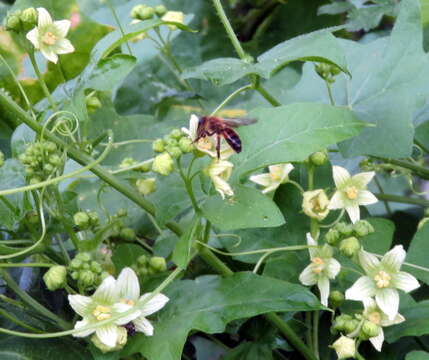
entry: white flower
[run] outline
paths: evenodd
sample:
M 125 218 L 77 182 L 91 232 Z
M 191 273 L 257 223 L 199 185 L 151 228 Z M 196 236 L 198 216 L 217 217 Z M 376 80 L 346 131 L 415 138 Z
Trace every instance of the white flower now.
M 140 303 L 149 297 L 152 293 L 147 293 L 140 296 L 140 288 L 138 279 L 134 271 L 130 268 L 124 268 L 121 272 L 117 280 L 117 288 L 119 296 L 119 302 L 113 306 L 115 310 L 121 313 L 129 310 L 135 307 L 137 310 L 127 317 L 134 325 L 136 330 L 143 333 L 148 336 L 152 336 L 154 329 L 150 321 L 146 319 L 146 317 L 158 311 L 165 306 L 169 299 L 169 298 L 162 294 L 156 294 L 155 296 L 142 306 L 139 306 Z
M 370 191 L 366 190 L 367 184 L 371 181 L 375 174 L 375 172 L 364 172 L 351 176 L 345 168 L 338 166 L 333 166 L 333 177 L 337 190 L 334 194 L 330 202 L 329 207 L 331 209 L 345 209 L 349 215 L 350 219 L 354 223 L 360 219 L 360 214 L 359 205 L 368 205 L 376 203 L 378 200 Z
M 354 358 L 356 354 L 356 347 L 355 340 L 343 335 L 335 341 L 330 347 L 334 349 L 336 352 L 339 360 L 343 359 Z
M 397 245 L 383 256 L 380 262 L 376 256 L 365 251 L 361 250 L 358 255 L 360 264 L 367 275 L 361 277 L 346 291 L 345 295 L 346 299 L 361 301 L 375 296 L 375 300 L 378 306 L 388 317 L 391 321 L 398 315 L 399 301 L 399 295 L 397 289 L 403 290 L 408 293 L 420 286 L 415 277 L 408 273 L 399 270 L 406 257 L 406 253 L 401 244 Z
M 225 160 L 221 160 L 213 159 L 208 169 L 209 175 L 214 185 L 216 190 L 219 192 L 223 199 L 225 199 L 225 196 L 230 196 L 235 195 L 231 187 L 227 181 L 231 175 L 233 166 L 231 162 Z
M 273 165 L 269 166 L 269 173 L 265 173 L 257 175 L 252 175 L 250 178 L 251 181 L 263 186 L 265 187 L 262 191 L 264 194 L 275 190 L 282 184 L 287 182 L 289 173 L 294 169 L 293 165 L 289 163 L 281 164 Z
M 322 247 L 309 248 L 309 251 L 311 262 L 302 272 L 299 277 L 301 283 L 307 286 L 317 285 L 319 289 L 321 298 L 321 303 L 326 306 L 328 306 L 328 299 L 330 288 L 329 280 L 335 278 L 339 272 L 341 267 L 340 263 L 332 257 L 333 253 L 333 248 L 326 244 Z M 317 242 L 311 237 L 310 233 L 307 233 L 307 244 L 311 246 L 317 246 Z
M 378 335 L 369 339 L 377 351 L 381 351 L 382 346 L 384 339 L 384 332 L 382 328 L 400 323 L 406 320 L 401 314 L 397 313 L 393 320 L 389 319 L 387 315 L 378 307 L 376 302 L 372 298 L 368 298 L 363 300 L 364 306 L 364 310 L 363 314 L 366 319 L 371 322 L 379 326 L 380 330 Z
M 206 153 L 213 158 L 217 158 L 216 145 L 217 141 L 216 136 L 207 136 L 198 140 L 195 144 L 196 148 L 200 151 Z M 189 123 L 189 129 L 182 127 L 181 130 L 194 142 L 197 137 L 197 132 L 199 120 L 198 116 L 192 113 Z M 220 157 L 221 160 L 225 160 L 229 158 L 235 151 L 221 138 Z
M 51 17 L 47 10 L 43 8 L 38 8 L 38 26 L 27 33 L 26 37 L 34 46 L 38 50 L 40 50 L 45 58 L 53 63 L 57 63 L 58 59 L 58 54 L 65 54 L 73 52 L 75 49 L 68 39 L 65 38 L 69 30 L 71 23 L 69 20 L 62 20 L 53 22 Z
M 168 11 L 161 19 L 166 22 L 176 22 L 182 24 L 184 23 L 184 16 L 183 12 L 173 11 Z M 178 28 L 174 25 L 168 25 L 168 27 L 172 30 L 174 30 Z

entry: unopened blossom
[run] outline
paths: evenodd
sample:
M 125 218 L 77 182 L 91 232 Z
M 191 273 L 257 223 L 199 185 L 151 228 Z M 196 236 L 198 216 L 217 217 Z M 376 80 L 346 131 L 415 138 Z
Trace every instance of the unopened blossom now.
M 384 257 L 380 260 L 374 255 L 362 250 L 358 254 L 360 264 L 366 274 L 358 279 L 345 293 L 346 299 L 361 301 L 374 297 L 377 305 L 388 317 L 390 320 L 394 320 L 398 314 L 399 302 L 399 296 L 398 289 L 408 293 L 420 286 L 415 277 L 406 272 L 400 271 L 401 266 L 405 259 L 406 253 L 402 245 L 397 245 L 383 256 Z
M 65 38 L 70 28 L 71 24 L 69 20 L 52 21 L 51 17 L 47 10 L 43 8 L 38 8 L 38 25 L 27 33 L 26 37 L 33 45 L 38 50 L 40 50 L 44 57 L 48 60 L 54 63 L 57 63 L 59 54 L 65 54 L 73 52 L 75 49 L 69 40 Z
M 305 214 L 310 217 L 316 219 L 320 221 L 326 218 L 329 213 L 328 204 L 329 206 L 329 200 L 326 194 L 323 189 L 316 189 L 318 190 L 307 191 L 303 193 L 303 199 L 302 208 Z
M 163 15 L 161 19 L 166 22 L 176 22 L 182 24 L 184 23 L 184 16 L 183 12 L 173 11 L 169 11 Z M 178 28 L 174 25 L 168 25 L 168 27 L 172 30 L 174 30 Z
M 317 285 L 320 291 L 321 303 L 326 306 L 328 306 L 328 300 L 330 289 L 330 280 L 334 279 L 340 271 L 341 265 L 337 260 L 333 258 L 333 251 L 332 247 L 326 244 L 321 247 L 317 247 L 317 242 L 312 237 L 310 233 L 307 233 L 307 244 L 315 247 L 310 247 L 309 251 L 311 263 L 303 270 L 299 277 L 301 283 L 307 286 Z
M 290 172 L 294 169 L 293 165 L 289 163 L 281 164 L 273 165 L 269 166 L 269 171 L 270 172 L 256 175 L 252 175 L 250 178 L 251 181 L 263 186 L 264 188 L 262 191 L 264 194 L 275 190 L 282 184 L 287 182 L 289 180 L 288 176 Z
M 356 354 L 356 347 L 355 340 L 343 335 L 335 341 L 330 347 L 333 348 L 336 352 L 338 359 L 338 360 L 351 358 L 355 358 Z
M 377 351 L 381 351 L 382 345 L 384 341 L 384 334 L 383 327 L 387 327 L 393 325 L 398 324 L 406 320 L 401 314 L 397 313 L 395 317 L 391 320 L 379 307 L 374 299 L 368 298 L 363 300 L 364 306 L 364 310 L 363 315 L 366 320 L 378 326 L 379 326 L 379 332 L 377 336 L 369 338 L 369 340 Z
M 231 187 L 227 181 L 230 177 L 232 172 L 233 164 L 228 161 L 220 159 L 221 160 L 213 159 L 208 169 L 208 173 L 213 183 L 215 188 L 220 194 L 223 199 L 226 197 L 233 196 L 234 193 Z
M 367 184 L 371 181 L 375 174 L 375 172 L 364 172 L 351 176 L 345 168 L 338 166 L 333 166 L 333 176 L 336 187 L 336 191 L 331 199 L 329 206 L 330 209 L 345 209 L 353 223 L 357 222 L 360 218 L 360 212 L 359 205 L 368 205 L 376 203 L 378 200 L 371 192 L 367 190 Z

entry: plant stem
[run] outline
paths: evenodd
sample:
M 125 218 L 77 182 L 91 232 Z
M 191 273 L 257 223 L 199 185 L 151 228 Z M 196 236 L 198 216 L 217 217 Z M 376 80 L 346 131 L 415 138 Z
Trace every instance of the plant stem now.
M 30 51 L 29 54 L 30 60 L 35 71 L 43 91 L 51 106 L 52 110 L 57 111 L 57 108 L 55 103 L 45 82 L 38 66 L 35 58 L 34 51 Z
M 429 171 L 427 168 L 417 165 L 411 163 L 407 161 L 382 157 L 372 156 L 373 158 L 381 161 L 402 167 L 408 169 L 412 171 L 417 175 L 424 179 L 429 179 Z
M 40 333 L 42 333 L 42 331 L 31 326 L 27 324 L 16 318 L 8 312 L 2 309 L 0 309 L 0 315 L 19 326 L 33 332 Z
M 312 317 L 311 312 L 307 311 L 305 314 L 305 324 L 307 328 L 306 331 L 306 342 L 308 347 L 312 350 L 313 350 L 313 346 L 312 333 Z
M 404 196 L 395 195 L 389 194 L 376 193 L 374 194 L 379 200 L 384 201 L 394 202 L 410 204 L 417 205 L 424 207 L 429 207 L 429 201 L 425 199 L 416 198 L 412 198 Z
M 429 154 L 429 149 L 424 145 L 416 139 L 414 139 L 414 143 L 418 146 L 424 151 Z
M 21 289 L 18 285 L 9 274 L 6 270 L 0 268 L 0 273 L 3 279 L 6 283 L 9 288 L 17 295 L 28 305 L 36 311 L 53 321 L 60 328 L 64 329 L 68 329 L 71 327 L 70 324 L 46 308 Z
M 126 36 L 125 35 L 125 33 L 120 21 L 119 17 L 118 17 L 116 12 L 110 1 L 111 0 L 106 0 L 106 2 L 109 8 L 112 13 L 116 23 L 121 33 L 122 37 Z M 128 42 L 129 41 L 126 41 L 126 45 L 128 50 L 131 56 L 132 55 L 133 57 L 133 54 L 130 46 Z
M 56 264 L 44 263 L 0 263 L 0 268 L 6 268 L 25 267 L 51 267 L 55 265 Z
M 327 89 L 329 97 L 330 103 L 333 106 L 335 106 L 335 102 L 333 98 L 332 89 L 330 83 L 329 84 L 326 80 L 325 82 Z
M 318 342 L 319 336 L 319 310 L 318 312 L 317 310 L 313 312 L 313 351 L 317 359 L 319 359 L 320 358 L 319 353 L 319 340 Z
M 259 84 L 255 88 L 273 107 L 277 107 L 283 105 L 273 97 L 263 86 Z
M 219 104 L 217 108 L 210 114 L 210 116 L 214 116 L 218 112 L 228 103 L 238 95 L 242 92 L 246 91 L 253 88 L 253 84 L 248 84 L 236 90 L 223 100 L 221 104 Z
M 381 194 L 385 194 L 381 184 L 376 174 L 374 177 L 374 180 L 377 187 Z M 388 201 L 384 200 L 383 202 L 387 213 L 390 217 L 392 214 L 392 212 L 389 204 Z

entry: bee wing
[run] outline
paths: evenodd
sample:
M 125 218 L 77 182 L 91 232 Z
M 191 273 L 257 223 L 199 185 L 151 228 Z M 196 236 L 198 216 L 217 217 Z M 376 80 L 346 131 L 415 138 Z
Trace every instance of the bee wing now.
M 222 118 L 225 124 L 231 127 L 235 127 L 253 124 L 257 122 L 257 119 L 251 118 Z

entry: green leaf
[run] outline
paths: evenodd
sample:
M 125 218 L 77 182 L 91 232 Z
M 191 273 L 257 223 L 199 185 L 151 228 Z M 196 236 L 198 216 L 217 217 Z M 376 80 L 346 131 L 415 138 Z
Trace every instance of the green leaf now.
M 259 168 L 273 164 L 304 160 L 312 153 L 318 151 L 338 142 L 359 134 L 363 123 L 356 119 L 346 107 L 337 107 L 321 104 L 298 103 L 274 108 L 259 108 L 250 112 L 249 117 L 258 118 L 258 123 L 239 129 L 243 145 L 243 151 L 235 157 L 235 165 L 234 172 L 240 176 Z
M 115 249 L 113 253 L 112 260 L 116 268 L 117 272 L 128 266 L 136 262 L 137 258 L 142 255 L 148 255 L 148 253 L 142 246 L 134 244 L 119 244 Z
M 407 256 L 406 261 L 413 264 L 424 267 L 429 269 L 429 259 L 426 252 L 427 248 L 427 241 L 429 237 L 429 223 L 426 223 L 417 231 L 412 240 L 407 252 Z M 420 270 L 410 266 L 403 264 L 403 270 L 408 272 L 412 274 L 425 283 L 429 284 L 429 271 Z
M 192 330 L 202 331 L 208 333 L 220 333 L 224 331 L 226 325 L 233 320 L 254 316 L 274 311 L 309 311 L 322 308 L 319 302 L 309 290 L 301 286 L 270 278 L 259 276 L 252 273 L 244 272 L 225 278 L 218 276 L 204 276 L 194 280 L 184 280 L 173 283 L 165 293 L 171 300 L 160 314 L 155 325 L 154 337 L 147 337 L 138 335 L 130 340 L 124 355 L 139 352 L 149 360 L 180 360 L 182 350 L 188 334 Z
M 395 227 L 393 222 L 389 220 L 380 218 L 368 218 L 364 220 L 367 220 L 374 228 L 374 233 L 368 235 L 361 238 L 361 243 L 364 249 L 370 252 L 382 255 L 390 249 L 393 238 Z
M 226 360 L 273 360 L 272 351 L 272 347 L 268 344 L 261 343 L 255 342 L 244 342 L 239 345 L 227 353 L 223 359 Z
M 175 247 L 172 256 L 172 260 L 179 268 L 186 269 L 187 266 L 191 258 L 191 250 L 200 225 L 201 216 L 199 214 L 195 214 L 193 219 L 191 223 L 185 232 L 180 238 Z
M 209 197 L 202 207 L 204 215 L 215 226 L 223 230 L 254 228 L 276 227 L 285 223 L 284 217 L 276 205 L 270 198 L 263 194 L 259 190 L 239 185 L 234 188 L 234 197 L 228 200 L 224 200 L 218 195 L 214 195 Z
M 406 356 L 405 360 L 429 360 L 429 354 L 428 352 L 420 351 L 413 351 L 409 353 Z

